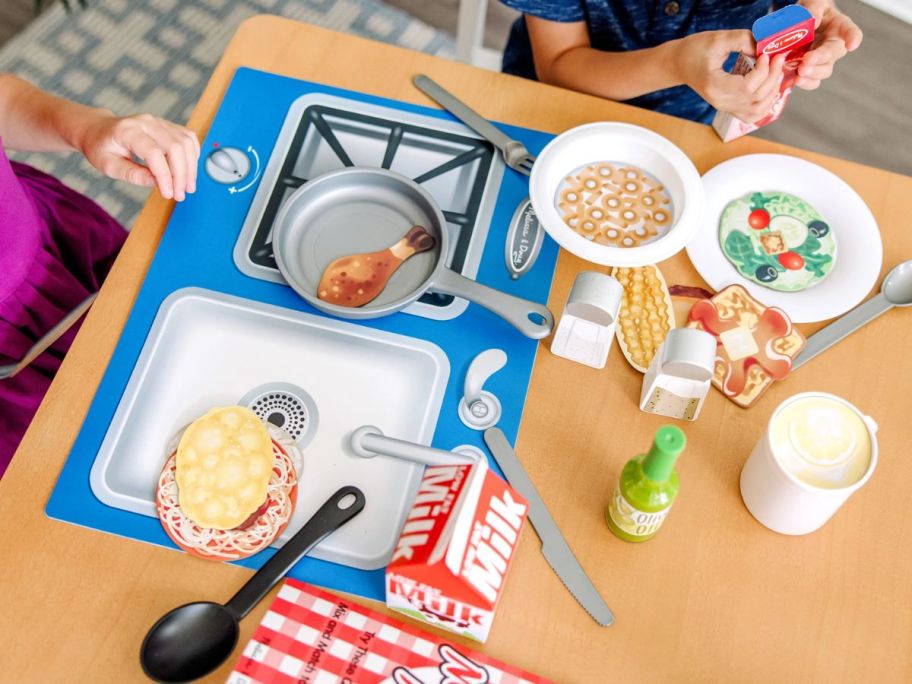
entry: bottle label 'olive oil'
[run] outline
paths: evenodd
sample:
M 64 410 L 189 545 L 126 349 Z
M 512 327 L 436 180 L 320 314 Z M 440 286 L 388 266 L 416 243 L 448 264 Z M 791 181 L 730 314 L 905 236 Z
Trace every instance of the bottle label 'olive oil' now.
M 613 498 L 609 501 L 608 512 L 612 522 L 622 531 L 634 537 L 650 537 L 657 531 L 664 521 L 671 507 L 670 505 L 662 511 L 654 512 L 641 511 L 626 500 L 621 492 L 620 487 L 616 487 Z

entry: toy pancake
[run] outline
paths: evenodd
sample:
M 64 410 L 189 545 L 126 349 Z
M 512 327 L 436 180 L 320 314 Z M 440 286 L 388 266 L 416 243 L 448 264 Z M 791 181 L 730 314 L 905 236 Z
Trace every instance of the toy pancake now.
M 692 307 L 687 326 L 708 332 L 716 337 L 718 343 L 713 380 L 714 386 L 739 406 L 748 407 L 776 380 L 782 380 L 791 372 L 793 360 L 805 345 L 806 340 L 793 326 L 785 312 L 775 307 L 767 307 L 755 299 L 740 285 L 731 285 L 711 298 L 698 301 Z

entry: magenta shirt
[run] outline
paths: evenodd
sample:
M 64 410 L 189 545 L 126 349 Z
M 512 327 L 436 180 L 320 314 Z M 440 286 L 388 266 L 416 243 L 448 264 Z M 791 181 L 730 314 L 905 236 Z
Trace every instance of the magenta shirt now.
M 67 187 L 52 177 L 26 165 L 10 161 L 0 144 L 0 366 L 17 362 L 37 340 L 100 286 L 127 235 L 124 229 L 93 201 Z M 14 377 L 0 381 L 0 477 L 8 465 L 18 444 L 76 334 L 78 324 L 29 366 Z

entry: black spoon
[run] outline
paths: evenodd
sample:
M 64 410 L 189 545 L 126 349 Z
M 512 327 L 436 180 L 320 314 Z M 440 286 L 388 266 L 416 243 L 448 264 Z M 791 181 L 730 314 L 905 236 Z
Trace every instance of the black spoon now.
M 361 490 L 353 486 L 347 486 L 338 490 L 280 550 L 224 605 L 211 602 L 196 602 L 177 607 L 158 620 L 146 636 L 141 647 L 140 661 L 145 674 L 153 679 L 164 682 L 183 682 L 199 678 L 217 668 L 232 652 L 237 642 L 239 631 L 239 622 L 309 550 L 325 537 L 361 512 L 365 504 L 365 498 Z

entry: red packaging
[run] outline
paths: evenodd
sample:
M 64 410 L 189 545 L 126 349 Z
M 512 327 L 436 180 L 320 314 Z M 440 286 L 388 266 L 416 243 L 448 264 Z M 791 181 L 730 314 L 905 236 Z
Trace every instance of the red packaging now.
M 460 646 L 320 589 L 288 579 L 279 591 L 228 678 L 227 684 L 549 684 L 548 680 Z
M 786 53 L 787 57 L 783 69 L 784 74 L 779 93 L 767 116 L 754 123 L 746 123 L 726 112 L 717 112 L 711 124 L 723 141 L 727 142 L 747 134 L 776 120 L 780 117 L 798 77 L 797 70 L 814 39 L 814 19 L 808 10 L 798 5 L 791 5 L 758 19 L 753 25 L 752 32 L 757 44 L 756 58 L 766 53 L 771 60 L 777 54 Z M 745 75 L 754 69 L 755 58 L 740 53 L 732 73 L 736 75 Z
M 386 572 L 386 602 L 389 607 L 410 617 L 482 642 L 486 640 L 528 509 L 526 501 L 488 468 L 484 462 L 476 465 L 427 467 L 414 504 Z

